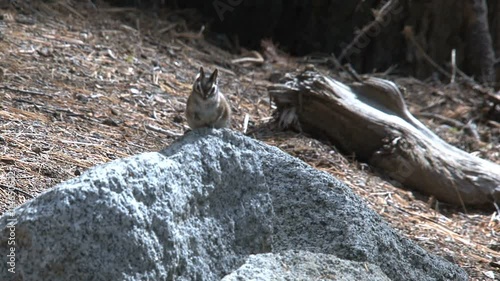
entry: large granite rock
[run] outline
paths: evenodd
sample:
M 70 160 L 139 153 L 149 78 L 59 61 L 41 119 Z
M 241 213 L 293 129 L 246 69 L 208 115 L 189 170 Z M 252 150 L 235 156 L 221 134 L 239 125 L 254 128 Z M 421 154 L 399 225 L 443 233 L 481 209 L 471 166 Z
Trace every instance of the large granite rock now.
M 313 253 L 305 251 L 298 251 L 288 250 L 280 253 L 275 253 L 251 255 L 247 258 L 246 262 L 236 270 L 230 274 L 225 276 L 221 281 L 261 280 L 285 281 L 292 280 L 331 280 L 354 281 L 366 280 L 373 281 L 386 281 L 390 280 L 382 271 L 378 266 L 365 262 L 356 262 L 340 259 L 331 254 Z
M 58 185 L 31 201 L 15 209 L 13 216 L 7 213 L 0 220 L 0 253 L 13 253 L 8 242 L 14 240 L 14 264 L 8 264 L 5 254 L 0 266 L 0 280 L 271 280 L 429 280 L 468 280 L 465 272 L 457 266 L 439 257 L 430 254 L 392 229 L 344 185 L 328 174 L 317 170 L 275 148 L 228 130 L 201 129 L 191 132 L 161 152 L 145 153 L 92 168 L 79 177 Z M 17 219 L 15 227 L 7 227 L 10 219 Z

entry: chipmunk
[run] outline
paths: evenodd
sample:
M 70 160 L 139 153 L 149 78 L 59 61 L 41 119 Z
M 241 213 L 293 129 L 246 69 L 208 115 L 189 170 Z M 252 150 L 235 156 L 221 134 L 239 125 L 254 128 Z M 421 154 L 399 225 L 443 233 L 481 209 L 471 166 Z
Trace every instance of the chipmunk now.
M 189 97 L 186 106 L 186 115 L 187 121 L 191 129 L 206 127 L 221 128 L 230 126 L 231 116 L 231 109 L 229 104 L 218 88 L 218 72 L 217 68 L 209 77 L 205 76 L 203 68 L 201 66 L 199 72 L 196 77 L 192 88 L 192 92 Z

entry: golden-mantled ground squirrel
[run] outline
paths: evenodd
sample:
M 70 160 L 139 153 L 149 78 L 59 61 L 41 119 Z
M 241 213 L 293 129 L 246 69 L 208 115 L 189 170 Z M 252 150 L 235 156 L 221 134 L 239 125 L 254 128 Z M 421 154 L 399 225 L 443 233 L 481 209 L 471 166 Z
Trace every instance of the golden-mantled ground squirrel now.
M 231 109 L 229 104 L 218 88 L 218 72 L 217 68 L 209 77 L 205 76 L 204 70 L 201 66 L 199 72 L 196 77 L 193 85 L 192 92 L 188 99 L 186 107 L 186 116 L 189 126 L 193 129 L 204 127 L 222 128 L 230 126 L 231 116 Z

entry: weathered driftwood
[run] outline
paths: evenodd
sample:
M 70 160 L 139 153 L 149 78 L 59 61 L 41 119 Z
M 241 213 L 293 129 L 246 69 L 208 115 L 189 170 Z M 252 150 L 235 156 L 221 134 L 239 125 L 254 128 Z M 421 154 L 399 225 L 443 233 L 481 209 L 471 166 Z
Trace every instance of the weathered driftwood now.
M 355 83 L 348 86 L 308 68 L 296 76 L 286 75 L 280 83 L 269 88 L 270 95 L 276 104 L 279 121 L 282 127 L 292 126 L 314 135 L 326 136 L 345 153 L 354 153 L 358 159 L 365 161 L 400 182 L 405 186 L 435 196 L 438 200 L 460 205 L 492 206 L 492 202 L 500 202 L 500 166 L 472 155 L 448 144 L 437 136 L 409 113 L 397 86 L 389 81 L 376 78 L 369 78 L 362 83 Z

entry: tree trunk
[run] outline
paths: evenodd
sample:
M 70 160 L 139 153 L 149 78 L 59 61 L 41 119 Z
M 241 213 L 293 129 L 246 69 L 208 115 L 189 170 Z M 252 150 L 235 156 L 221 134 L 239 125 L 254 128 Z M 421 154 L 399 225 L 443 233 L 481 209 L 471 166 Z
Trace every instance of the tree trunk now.
M 495 67 L 496 77 L 495 81 L 496 83 L 495 88 L 498 90 L 500 87 L 500 60 L 499 62 L 500 54 L 500 3 L 497 1 L 488 1 L 489 16 L 489 20 L 490 32 L 492 36 L 493 46 L 494 51 L 496 60 L 495 61 Z
M 466 0 L 464 9 L 465 19 L 465 41 L 466 67 L 480 82 L 485 83 L 493 82 L 494 78 L 494 64 L 495 58 L 492 41 L 489 30 L 486 0 Z
M 326 136 L 342 150 L 349 154 L 354 153 L 360 160 L 365 161 L 408 187 L 434 196 L 439 200 L 455 204 L 465 204 L 479 206 L 490 205 L 493 201 L 500 202 L 500 166 L 469 154 L 448 144 L 428 129 L 410 114 L 396 85 L 389 81 L 370 77 L 362 83 L 356 83 L 348 86 L 308 68 L 302 73 L 294 77 L 288 75 L 278 84 L 269 88 L 270 95 L 276 104 L 279 121 L 282 127 L 293 126 L 311 134 Z

